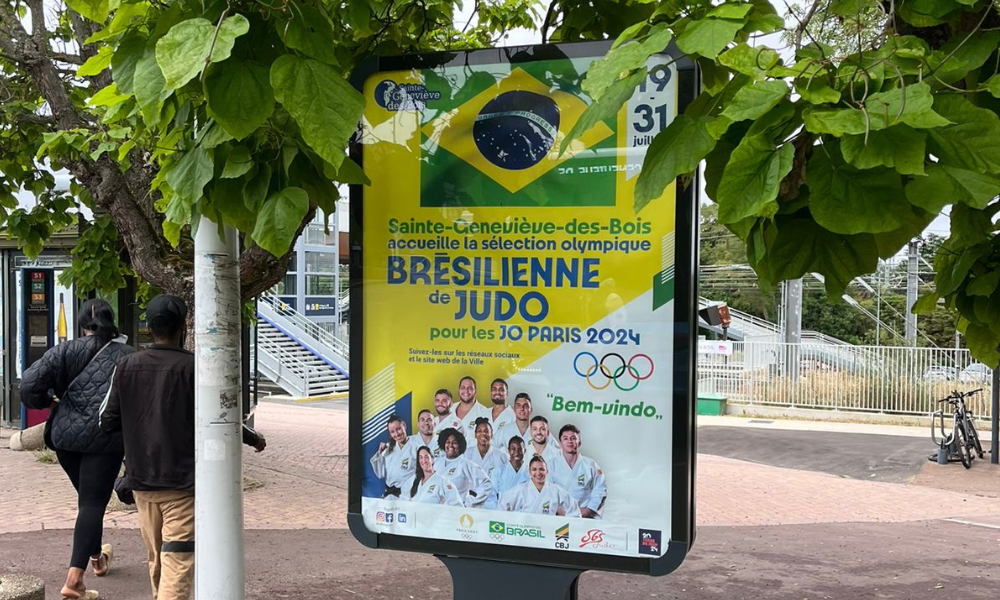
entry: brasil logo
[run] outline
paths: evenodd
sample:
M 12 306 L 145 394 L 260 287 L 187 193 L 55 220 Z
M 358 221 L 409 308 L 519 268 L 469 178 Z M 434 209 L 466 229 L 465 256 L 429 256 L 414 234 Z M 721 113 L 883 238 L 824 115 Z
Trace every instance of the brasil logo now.
M 501 522 L 490 521 L 489 528 L 491 533 L 503 534 L 505 531 L 505 523 Z

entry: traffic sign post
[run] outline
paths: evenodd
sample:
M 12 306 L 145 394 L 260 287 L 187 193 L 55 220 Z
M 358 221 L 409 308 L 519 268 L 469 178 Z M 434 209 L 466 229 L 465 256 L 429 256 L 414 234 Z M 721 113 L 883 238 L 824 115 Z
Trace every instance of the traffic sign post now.
M 694 364 L 697 354 L 697 208 L 693 189 L 675 184 L 636 212 L 633 193 L 648 145 L 696 95 L 695 65 L 675 51 L 652 56 L 647 63 L 648 76 L 618 113 L 565 141 L 592 100 L 581 87 L 592 62 L 604 56 L 611 43 L 599 42 L 376 58 L 356 69 L 354 83 L 366 98 L 366 111 L 350 155 L 372 180 L 370 186 L 351 185 L 351 336 L 349 528 L 368 547 L 426 552 L 440 556 L 453 575 L 456 598 L 509 598 L 514 584 L 520 598 L 575 598 L 579 573 L 591 569 L 663 575 L 677 569 L 694 540 Z

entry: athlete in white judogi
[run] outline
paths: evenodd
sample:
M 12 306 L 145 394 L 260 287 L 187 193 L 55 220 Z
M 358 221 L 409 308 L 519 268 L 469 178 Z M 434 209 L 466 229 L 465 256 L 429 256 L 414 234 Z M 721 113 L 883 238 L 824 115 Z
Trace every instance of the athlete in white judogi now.
M 435 471 L 440 473 L 446 482 L 454 486 L 463 504 L 468 507 L 483 507 L 490 500 L 494 493 L 493 484 L 482 468 L 464 456 L 467 447 L 465 439 L 460 432 L 454 429 L 446 429 L 439 435 L 439 446 L 444 453 L 435 462 Z
M 370 460 L 375 475 L 385 481 L 386 489 L 383 497 L 400 497 L 400 489 L 412 476 L 416 467 L 416 461 L 415 452 L 417 444 L 411 442 L 406 432 L 406 423 L 397 415 L 391 415 L 387 424 L 390 441 L 381 443 L 377 452 Z
M 501 470 L 507 461 L 507 454 L 492 445 L 492 428 L 488 418 L 478 418 L 475 424 L 475 437 L 476 445 L 469 447 L 464 456 L 469 460 L 483 469 L 493 484 L 495 490 Z M 486 508 L 496 508 L 497 493 L 494 493 L 484 506 Z
M 417 451 L 417 466 L 414 476 L 405 485 L 402 490 L 402 499 L 416 502 L 434 504 L 444 504 L 454 506 L 462 506 L 462 501 L 453 485 L 445 481 L 441 474 L 434 471 L 434 459 L 430 448 L 422 445 Z
M 435 423 L 436 420 L 430 410 L 424 409 L 418 413 L 417 424 L 417 431 L 415 436 L 415 440 L 419 445 L 428 447 L 431 451 L 433 458 L 437 458 L 441 452 L 437 445 L 436 437 L 434 433 Z
M 454 408 L 453 415 L 462 422 L 461 432 L 467 441 L 475 438 L 475 422 L 477 418 L 485 417 L 491 418 L 490 409 L 477 402 L 476 397 L 477 388 L 475 380 L 469 376 L 465 376 L 460 380 L 458 396 L 461 402 Z
M 519 484 L 529 481 L 528 464 L 524 462 L 524 440 L 519 436 L 512 436 L 508 443 L 508 461 L 502 468 L 498 479 L 494 481 L 498 500 L 509 490 Z
M 549 464 L 560 456 L 560 451 L 557 441 L 556 443 L 549 431 L 547 418 L 538 415 L 533 417 L 530 422 L 531 439 L 530 443 L 526 444 L 526 456 L 540 455 Z
M 515 422 L 516 418 L 514 411 L 507 403 L 508 391 L 508 385 L 506 381 L 500 377 L 491 382 L 490 391 L 490 397 L 493 404 L 490 415 L 492 430 L 494 435 L 504 427 L 511 425 Z M 503 453 L 506 454 L 506 450 L 502 445 L 498 445 Z
M 516 395 L 513 406 L 514 420 L 505 422 L 502 426 L 494 425 L 494 445 L 506 450 L 509 439 L 515 435 L 520 436 L 524 442 L 527 456 L 534 455 L 527 449 L 532 441 L 530 422 L 532 415 L 532 400 L 528 394 L 521 392 Z M 550 434 L 548 444 L 558 448 L 558 441 Z
M 433 433 L 436 438 L 444 429 L 453 428 L 462 431 L 464 426 L 462 420 L 456 417 L 452 409 L 453 404 L 452 395 L 449 390 L 442 388 L 435 393 L 434 404 L 437 416 Z M 435 443 L 430 446 L 435 449 L 438 445 Z
M 547 467 L 544 459 L 539 456 L 534 456 L 529 463 L 530 481 L 518 485 L 505 493 L 500 500 L 500 505 L 504 510 L 523 513 L 557 515 L 571 517 L 580 517 L 580 511 L 576 502 L 567 491 L 554 483 L 547 481 Z
M 594 460 L 580 454 L 581 436 L 579 429 L 575 425 L 567 424 L 560 429 L 559 436 L 561 443 L 561 455 L 550 463 L 552 481 L 567 490 L 578 504 L 583 518 L 600 518 L 607 495 L 607 488 L 604 473 Z

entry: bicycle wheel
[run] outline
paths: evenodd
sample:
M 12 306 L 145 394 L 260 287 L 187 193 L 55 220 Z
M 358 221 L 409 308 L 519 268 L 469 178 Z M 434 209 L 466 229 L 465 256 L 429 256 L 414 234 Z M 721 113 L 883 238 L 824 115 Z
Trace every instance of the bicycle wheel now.
M 970 441 L 973 445 L 978 456 L 981 460 L 985 458 L 985 453 L 982 447 L 980 439 L 974 425 L 974 423 L 970 418 L 967 423 Z
M 964 423 L 960 422 L 956 428 L 956 442 L 962 464 L 966 469 L 970 469 L 973 458 L 970 444 L 965 430 Z

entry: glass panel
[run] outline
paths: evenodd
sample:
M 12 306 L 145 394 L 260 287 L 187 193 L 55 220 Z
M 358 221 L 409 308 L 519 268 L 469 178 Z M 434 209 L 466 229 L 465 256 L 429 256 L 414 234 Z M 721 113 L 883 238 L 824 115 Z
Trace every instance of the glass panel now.
M 290 272 L 285 275 L 283 279 L 276 284 L 272 291 L 278 295 L 295 295 L 297 292 L 297 278 L 294 272 Z
M 306 275 L 306 294 L 311 295 L 330 295 L 334 294 L 335 278 L 333 275 Z
M 306 251 L 306 273 L 333 273 L 336 259 L 335 254 L 330 252 L 318 252 Z
M 305 231 L 305 239 L 308 244 L 331 246 L 333 242 L 332 229 L 330 235 L 326 235 L 322 225 L 308 225 Z

